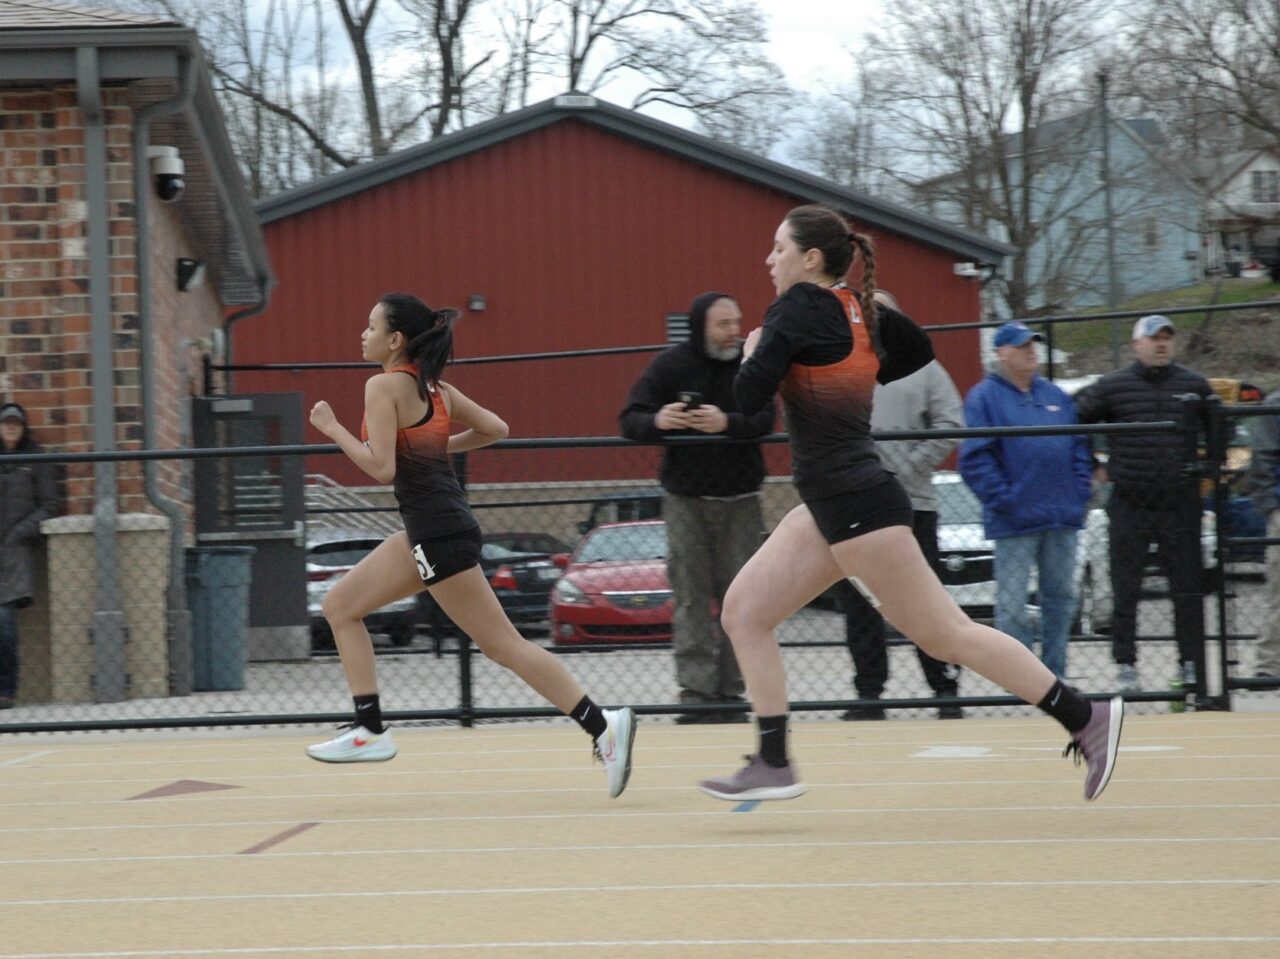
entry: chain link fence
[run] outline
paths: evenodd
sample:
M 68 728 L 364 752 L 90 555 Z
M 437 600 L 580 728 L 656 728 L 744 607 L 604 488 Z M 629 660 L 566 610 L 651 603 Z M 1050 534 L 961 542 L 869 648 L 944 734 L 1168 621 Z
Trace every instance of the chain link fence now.
M 146 514 L 61 517 L 46 521 L 37 566 L 37 601 L 18 612 L 21 667 L 17 705 L 0 716 L 0 731 L 343 721 L 351 699 L 319 607 L 325 589 L 399 523 L 388 489 L 355 491 L 312 480 L 298 586 L 307 592 L 306 652 L 287 656 L 256 653 L 248 579 L 277 576 L 247 549 L 224 545 L 192 547 L 191 531 L 181 531 L 183 568 L 175 570 L 168 518 Z M 498 475 L 527 479 L 469 484 L 468 493 L 487 541 L 482 565 L 504 606 L 527 638 L 558 653 L 597 702 L 628 703 L 649 714 L 681 713 L 670 643 L 671 604 L 662 561 L 665 545 L 655 448 L 604 439 L 511 441 L 469 455 L 467 473 L 484 476 L 492 459 Z M 1240 502 L 1236 474 L 1213 460 L 1250 417 L 1277 414 L 1275 408 L 1219 407 L 1209 421 L 1232 435 L 1199 434 L 1200 414 L 1180 422 L 1072 428 L 1074 432 L 1186 432 L 1185 498 L 1174 504 L 1136 504 L 1166 511 L 1148 549 L 1116 533 L 1135 504 L 1118 505 L 1101 485 L 1069 557 L 1071 605 L 1065 676 L 1086 694 L 1119 689 L 1117 623 L 1130 614 L 1137 673 L 1126 692 L 1137 712 L 1229 707 L 1231 696 L 1262 696 L 1277 683 L 1253 678 L 1257 637 L 1274 610 L 1262 564 L 1267 531 L 1258 536 Z M 833 717 L 874 706 L 898 717 L 1032 713 L 979 676 L 963 671 L 948 689 L 931 684 L 910 643 L 887 629 L 880 699 L 872 703 L 858 682 L 853 648 L 866 629 L 846 589 L 831 589 L 785 622 L 779 631 L 796 713 Z M 556 715 L 517 678 L 482 657 L 423 594 L 370 616 L 385 709 L 394 720 L 470 722 Z M 983 534 L 979 504 L 955 472 L 937 472 L 939 575 L 957 602 L 973 617 L 990 621 L 998 604 L 994 546 Z M 766 479 L 760 498 L 769 529 L 799 501 L 787 476 Z M 592 465 L 578 481 L 539 482 L 549 458 L 565 454 Z M 110 458 L 230 458 L 262 454 L 262 449 L 113 454 Z M 1034 630 L 1045 618 L 1038 579 L 1031 578 L 1023 609 Z M 1022 435 L 1065 430 L 1045 426 L 1036 430 L 952 430 L 937 436 Z M 745 716 L 745 703 L 705 711 L 720 721 Z M 274 447 L 275 456 L 314 454 L 318 447 Z M 55 454 L 55 461 L 101 460 L 106 454 Z M 1132 595 L 1131 613 L 1117 599 L 1117 578 Z M 1183 676 L 1184 661 L 1196 663 L 1196 676 Z

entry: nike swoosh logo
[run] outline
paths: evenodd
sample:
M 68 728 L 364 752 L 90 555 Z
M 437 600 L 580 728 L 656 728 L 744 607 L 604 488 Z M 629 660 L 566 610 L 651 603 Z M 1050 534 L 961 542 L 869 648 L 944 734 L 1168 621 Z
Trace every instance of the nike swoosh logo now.
M 357 737 L 353 740 L 353 745 L 356 747 L 362 747 L 368 744 L 368 740 Z
M 849 529 L 855 529 L 862 525 L 861 521 L 849 524 Z
M 1050 708 L 1055 707 L 1059 699 L 1061 694 L 1061 690 L 1059 690 L 1052 699 L 1050 703 Z

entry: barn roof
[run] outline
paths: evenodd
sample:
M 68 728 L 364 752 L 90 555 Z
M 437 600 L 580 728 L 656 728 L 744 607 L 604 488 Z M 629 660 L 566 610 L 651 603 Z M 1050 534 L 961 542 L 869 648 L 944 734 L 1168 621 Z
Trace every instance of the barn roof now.
M 942 249 L 970 261 L 998 264 L 1013 248 L 991 238 L 952 225 L 897 204 L 878 199 L 690 131 L 586 95 L 565 94 L 323 178 L 294 189 L 259 200 L 255 207 L 264 225 L 465 156 L 557 123 L 571 121 L 585 123 L 647 146 L 805 200 L 844 209 L 861 225 L 895 233 Z

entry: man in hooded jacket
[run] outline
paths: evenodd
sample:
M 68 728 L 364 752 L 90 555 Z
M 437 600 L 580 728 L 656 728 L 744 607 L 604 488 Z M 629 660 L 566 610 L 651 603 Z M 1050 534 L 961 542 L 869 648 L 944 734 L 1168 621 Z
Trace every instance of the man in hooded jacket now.
M 715 617 L 729 584 L 762 540 L 764 526 L 759 493 L 765 470 L 759 442 L 721 442 L 671 444 L 665 447 L 659 480 L 664 489 L 663 512 L 668 534 L 668 575 L 674 598 L 673 648 L 682 704 L 741 702 L 744 685 L 732 648 Z M 689 339 L 658 354 L 634 384 L 620 418 L 622 435 L 635 441 L 650 442 L 676 436 L 711 435 L 741 441 L 755 440 L 771 432 L 776 417 L 773 403 L 750 417 L 737 413 L 732 384 L 741 360 L 741 310 L 731 297 L 718 291 L 698 295 L 689 311 Z M 742 713 L 688 712 L 677 719 L 682 722 L 746 719 Z

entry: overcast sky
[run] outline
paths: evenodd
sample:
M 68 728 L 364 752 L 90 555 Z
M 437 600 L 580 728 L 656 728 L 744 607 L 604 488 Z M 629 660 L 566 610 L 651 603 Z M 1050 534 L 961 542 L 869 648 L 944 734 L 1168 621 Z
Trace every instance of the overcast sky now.
M 769 17 L 771 42 L 770 54 L 795 88 L 812 93 L 822 93 L 833 84 L 833 68 L 838 71 L 847 64 L 846 51 L 857 47 L 862 35 L 876 27 L 882 0 L 758 0 L 761 8 Z

